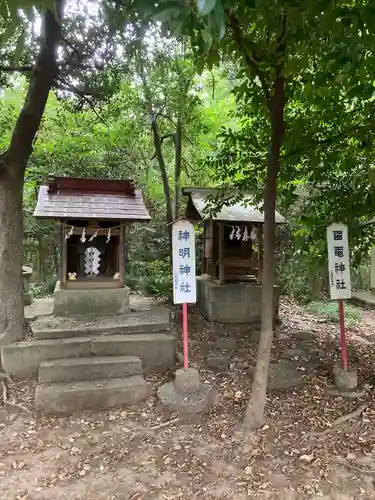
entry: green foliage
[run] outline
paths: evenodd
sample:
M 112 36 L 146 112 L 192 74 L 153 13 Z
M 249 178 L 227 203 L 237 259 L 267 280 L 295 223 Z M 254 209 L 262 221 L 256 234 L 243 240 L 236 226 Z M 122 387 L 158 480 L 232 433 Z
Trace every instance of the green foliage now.
M 309 303 L 306 307 L 306 311 L 310 313 L 318 316 L 328 322 L 332 322 L 339 323 L 338 308 L 337 301 L 321 302 L 316 301 Z M 361 319 L 361 314 L 358 308 L 353 307 L 349 304 L 345 304 L 345 321 L 348 327 L 352 327 L 357 325 Z
M 277 269 L 277 280 L 282 294 L 291 297 L 304 304 L 310 301 L 320 299 L 325 293 L 327 289 L 327 270 L 325 265 L 323 266 L 318 262 L 314 264 L 303 257 L 299 255 L 290 256 L 289 254 L 279 259 Z
M 171 298 L 172 294 L 172 276 L 170 260 L 169 258 L 163 260 L 147 261 L 136 260 L 129 262 L 126 281 L 128 286 L 147 295 L 153 295 L 161 297 Z

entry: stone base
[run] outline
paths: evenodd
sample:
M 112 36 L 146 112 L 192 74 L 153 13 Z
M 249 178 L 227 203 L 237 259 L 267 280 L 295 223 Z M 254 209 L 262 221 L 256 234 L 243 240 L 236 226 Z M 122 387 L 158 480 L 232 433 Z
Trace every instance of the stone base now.
M 54 292 L 54 316 L 84 317 L 90 317 L 109 316 L 127 313 L 130 311 L 129 300 L 129 294 L 130 290 L 126 287 L 122 288 L 90 289 L 61 289 L 58 281 Z
M 261 320 L 261 306 L 262 286 L 257 284 L 249 283 L 230 283 L 218 284 L 213 282 L 210 278 L 200 276 L 197 280 L 197 303 L 200 310 L 207 320 L 216 322 L 229 324 L 252 323 L 259 323 Z M 279 288 L 274 286 L 274 321 L 276 322 L 278 317 L 279 299 Z
M 201 413 L 209 407 L 215 404 L 215 390 L 206 386 L 200 379 L 198 371 L 192 368 L 177 370 L 175 381 L 167 383 L 159 387 L 158 392 L 158 397 L 162 404 L 171 410 L 179 413 L 191 415 Z
M 333 366 L 333 380 L 335 385 L 338 390 L 343 391 L 351 391 L 357 388 L 358 382 L 357 370 L 351 368 L 349 369 L 343 369 L 338 365 Z
M 31 291 L 27 291 L 29 292 L 24 292 L 23 295 L 24 306 L 28 306 L 32 304 L 33 300 L 33 295 Z

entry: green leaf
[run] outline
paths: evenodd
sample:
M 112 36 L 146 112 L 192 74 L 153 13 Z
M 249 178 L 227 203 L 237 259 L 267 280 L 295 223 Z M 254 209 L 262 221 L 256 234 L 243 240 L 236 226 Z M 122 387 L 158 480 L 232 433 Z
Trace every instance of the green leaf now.
M 206 16 L 207 15 L 215 8 L 216 0 L 198 0 L 197 5 L 199 14 L 202 16 Z
M 214 12 L 213 11 L 215 17 L 218 29 L 219 38 L 220 40 L 224 37 L 226 29 L 226 25 L 225 14 L 223 6 L 221 0 L 217 0 L 216 3 L 215 7 Z
M 201 35 L 203 39 L 205 47 L 205 51 L 208 52 L 211 48 L 213 39 L 212 36 L 211 32 L 206 29 L 202 29 L 204 30 L 201 30 Z

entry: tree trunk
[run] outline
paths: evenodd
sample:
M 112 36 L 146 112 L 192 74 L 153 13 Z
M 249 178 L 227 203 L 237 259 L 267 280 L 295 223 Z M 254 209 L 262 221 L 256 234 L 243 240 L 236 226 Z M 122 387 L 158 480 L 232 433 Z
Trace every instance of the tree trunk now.
M 175 136 L 175 158 L 174 181 L 174 200 L 173 215 L 174 219 L 178 218 L 180 213 L 181 197 L 181 187 L 180 182 L 181 178 L 182 148 L 182 125 L 180 119 L 178 119 Z
M 40 48 L 23 107 L 16 123 L 7 151 L 0 156 L 0 310 L 0 345 L 8 343 L 23 337 L 24 330 L 23 288 L 21 275 L 23 254 L 22 208 L 24 175 L 27 163 L 32 151 L 34 140 L 41 121 L 51 87 L 57 74 L 56 51 L 61 35 L 61 17 L 63 0 L 55 0 L 56 12 L 46 11 L 43 22 L 42 37 Z
M 23 300 L 22 266 L 23 255 L 22 248 L 23 243 L 22 228 L 22 203 L 23 175 L 15 170 L 7 171 L 2 177 L 0 184 L 0 305 L 0 345 L 12 342 L 23 337 L 24 331 Z
M 267 384 L 273 334 L 274 300 L 274 290 L 276 263 L 275 254 L 275 215 L 277 188 L 277 179 L 280 169 L 280 153 L 285 131 L 284 117 L 285 99 L 285 83 L 283 74 L 285 55 L 285 19 L 283 19 L 282 39 L 280 40 L 279 51 L 280 60 L 284 61 L 275 66 L 275 79 L 269 101 L 269 110 L 271 126 L 271 138 L 266 180 L 264 194 L 264 242 L 261 317 L 261 332 L 251 397 L 245 414 L 244 423 L 245 428 L 260 428 L 264 423 L 264 411 L 266 402 Z
M 162 182 L 165 200 L 166 206 L 167 222 L 170 224 L 173 220 L 173 213 L 171 199 L 171 192 L 169 183 L 167 167 L 165 163 L 161 144 L 161 140 L 155 116 L 152 121 L 152 127 L 153 139 L 155 150 L 155 154 L 158 161 Z

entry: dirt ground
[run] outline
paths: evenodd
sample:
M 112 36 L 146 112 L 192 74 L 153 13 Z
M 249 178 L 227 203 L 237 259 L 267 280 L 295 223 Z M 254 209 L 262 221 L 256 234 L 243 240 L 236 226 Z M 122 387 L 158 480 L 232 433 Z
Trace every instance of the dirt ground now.
M 290 302 L 283 302 L 281 310 L 281 323 L 277 330 L 272 356 L 274 361 L 282 359 L 288 349 L 298 347 L 295 331 L 308 329 L 316 334 L 317 353 L 314 359 L 296 356 L 293 361 L 303 375 L 303 387 L 295 393 L 271 392 L 268 397 L 266 425 L 260 431 L 243 433 L 240 424 L 252 388 L 247 369 L 254 364 L 257 344 L 250 337 L 255 331 L 233 328 L 227 331 L 237 339 L 237 347 L 232 355 L 229 369 L 221 374 L 205 369 L 204 358 L 213 351 L 216 335 L 198 315 L 192 314 L 190 327 L 192 364 L 199 367 L 203 380 L 218 387 L 220 395 L 219 405 L 201 417 L 189 422 L 180 420 L 159 406 L 155 394 L 157 386 L 173 377 L 173 371 L 161 377 L 147 378 L 154 392 L 142 406 L 93 414 L 82 414 L 65 418 L 53 418 L 0 408 L 0 499 L 13 500 L 81 500 L 237 499 L 330 499 L 349 500 L 375 498 L 375 412 L 373 382 L 375 313 L 363 310 L 362 323 L 348 332 L 351 356 L 359 371 L 361 391 L 357 399 L 328 396 L 330 366 L 337 357 L 337 325 L 327 324 L 306 313 Z M 31 408 L 33 384 L 25 382 L 11 383 L 9 398 Z M 359 408 L 361 412 L 342 423 L 337 419 Z

